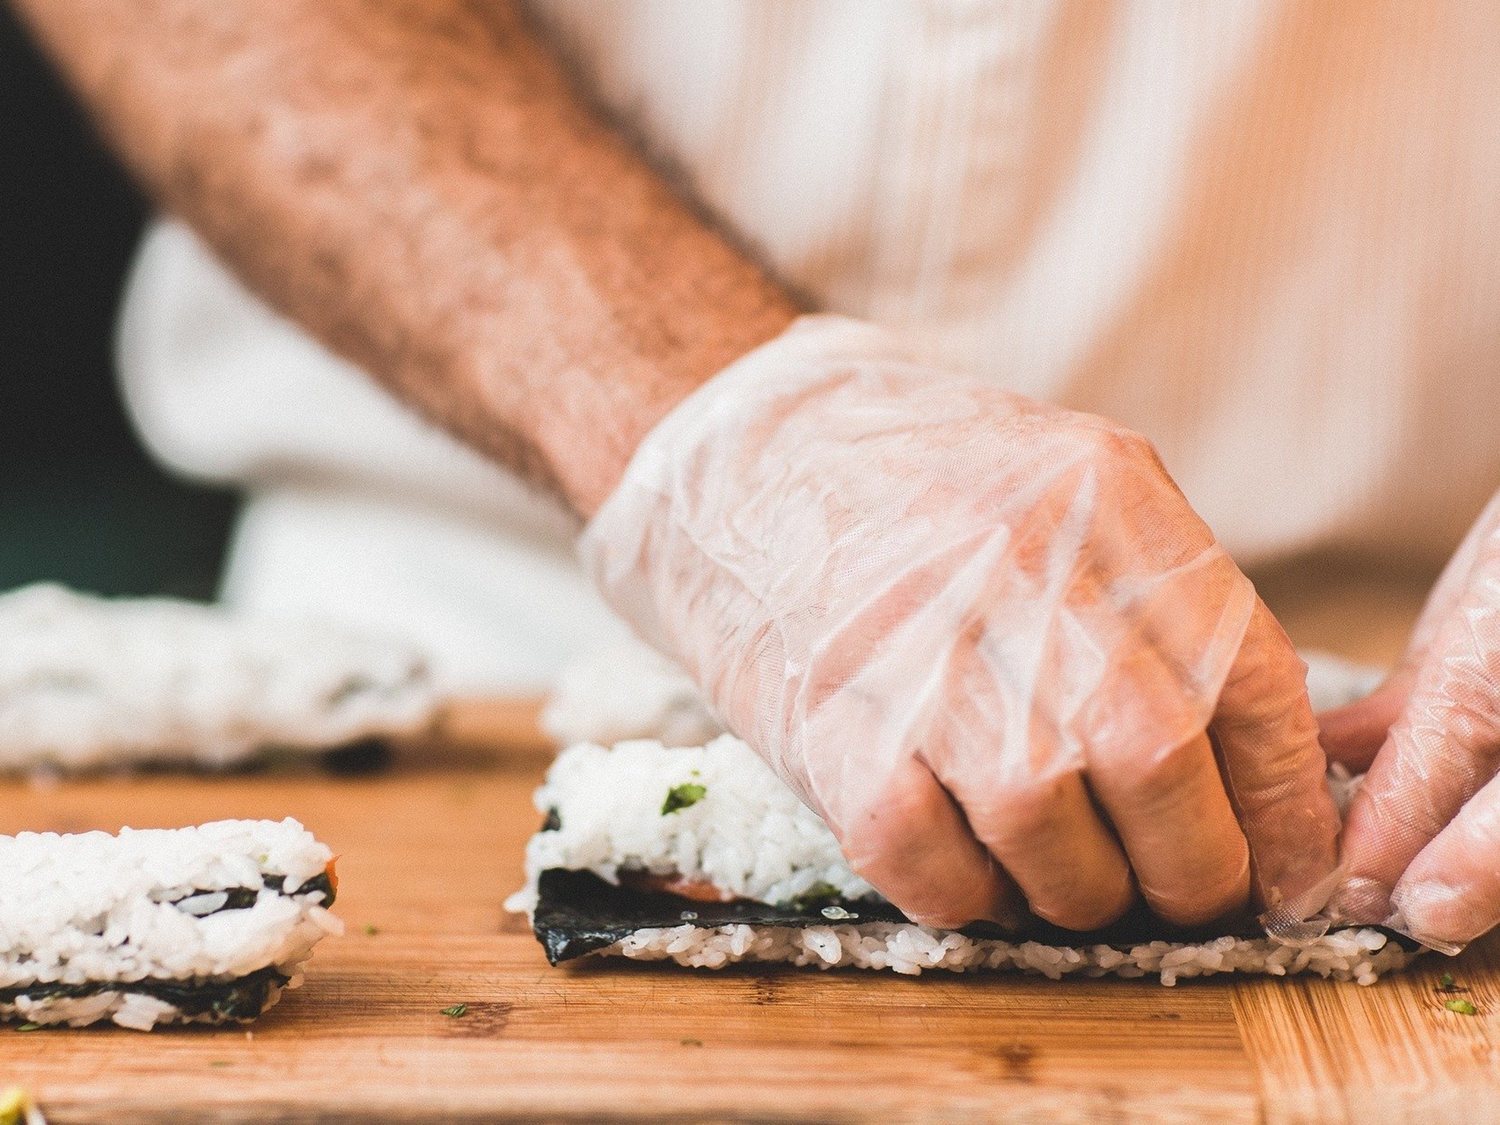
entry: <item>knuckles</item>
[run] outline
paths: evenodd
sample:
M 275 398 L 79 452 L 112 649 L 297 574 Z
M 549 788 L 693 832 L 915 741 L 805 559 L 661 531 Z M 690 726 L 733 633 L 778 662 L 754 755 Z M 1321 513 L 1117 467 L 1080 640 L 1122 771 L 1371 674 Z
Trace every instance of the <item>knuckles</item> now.
M 992 851 L 1003 852 L 1026 846 L 1028 840 L 1060 834 L 1068 823 L 1064 814 L 1063 790 L 1077 774 L 1070 773 L 1009 781 L 997 780 L 981 790 L 983 795 L 970 797 L 964 804 L 964 811 L 977 837 Z
M 1196 739 L 1188 739 L 1162 750 L 1142 752 L 1133 747 L 1111 743 L 1091 750 L 1090 775 L 1096 788 L 1107 788 L 1124 800 L 1130 800 L 1147 812 L 1164 812 L 1179 807 L 1199 794 L 1202 788 L 1203 768 Z

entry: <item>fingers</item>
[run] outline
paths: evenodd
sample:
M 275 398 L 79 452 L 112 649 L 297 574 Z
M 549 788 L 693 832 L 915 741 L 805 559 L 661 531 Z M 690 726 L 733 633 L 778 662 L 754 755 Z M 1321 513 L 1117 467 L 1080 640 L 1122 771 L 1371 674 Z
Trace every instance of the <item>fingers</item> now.
M 1391 893 L 1391 903 L 1411 937 L 1439 948 L 1462 946 L 1500 924 L 1500 780 L 1492 779 L 1466 804 L 1443 831 L 1414 860 Z
M 1256 896 L 1268 908 L 1279 908 L 1288 916 L 1313 914 L 1325 904 L 1307 897 L 1325 898 L 1328 879 L 1335 868 L 1339 818 L 1325 783 L 1326 763 L 1305 688 L 1305 668 L 1286 635 L 1264 604 L 1257 600 L 1246 634 L 1222 691 L 1212 727 L 1221 754 L 1225 780 L 1254 861 Z
M 1324 712 L 1317 716 L 1320 743 L 1329 760 L 1342 764 L 1354 772 L 1366 772 L 1405 708 L 1415 680 L 1415 670 L 1403 669 L 1390 677 L 1367 698 Z
M 1012 924 L 1022 910 L 1014 885 L 972 833 L 948 794 L 919 759 L 904 758 L 882 789 L 881 797 L 857 820 L 846 826 L 841 844 L 852 868 L 913 920 L 942 928 L 956 928 L 978 919 Z
M 1200 735 L 1180 747 L 1150 759 L 1142 756 L 1111 762 L 1091 763 L 1091 785 L 1124 844 L 1143 896 L 1156 914 L 1181 926 L 1201 924 L 1245 907 L 1250 889 L 1249 847 L 1232 810 L 1208 736 Z
M 1340 916 L 1359 921 L 1382 921 L 1390 909 L 1390 893 L 1407 868 L 1493 776 L 1500 757 L 1500 598 L 1481 581 L 1462 599 L 1435 639 L 1403 713 L 1349 808 L 1343 842 L 1347 881 L 1333 904 Z
M 1129 867 L 1120 846 L 1098 814 L 1079 775 L 1073 772 L 1027 780 L 1024 784 L 995 785 L 969 771 L 949 771 L 942 779 L 964 808 L 971 831 L 999 861 L 1024 894 L 1032 913 L 1056 925 L 1073 930 L 1095 930 L 1121 917 L 1135 898 Z

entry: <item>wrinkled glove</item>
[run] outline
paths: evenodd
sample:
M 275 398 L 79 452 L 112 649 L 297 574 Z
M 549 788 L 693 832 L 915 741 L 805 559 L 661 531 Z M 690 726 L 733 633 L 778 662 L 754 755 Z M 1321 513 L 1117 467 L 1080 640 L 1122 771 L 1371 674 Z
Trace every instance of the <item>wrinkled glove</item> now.
M 721 715 L 832 828 L 853 867 L 911 917 L 936 925 L 1016 921 L 1021 904 L 1058 925 L 1087 930 L 1115 920 L 1139 893 L 1167 920 L 1194 925 L 1245 905 L 1254 855 L 1259 898 L 1297 919 L 1323 906 L 1338 830 L 1299 659 L 1246 580 L 1195 514 L 1144 440 L 1100 418 L 1046 406 L 924 364 L 895 339 L 866 323 L 811 316 L 713 378 L 650 433 L 581 541 L 582 557 L 605 595 L 650 643 L 679 660 L 703 687 Z
M 1438 949 L 1451 952 L 1500 923 L 1500 673 L 1500 498 L 1497 494 L 1456 553 L 1431 594 L 1404 657 L 1391 677 L 1368 699 L 1322 715 L 1322 739 L 1331 759 L 1370 772 L 1349 807 L 1343 841 L 1346 878 L 1330 906 L 1335 919 L 1384 923 Z

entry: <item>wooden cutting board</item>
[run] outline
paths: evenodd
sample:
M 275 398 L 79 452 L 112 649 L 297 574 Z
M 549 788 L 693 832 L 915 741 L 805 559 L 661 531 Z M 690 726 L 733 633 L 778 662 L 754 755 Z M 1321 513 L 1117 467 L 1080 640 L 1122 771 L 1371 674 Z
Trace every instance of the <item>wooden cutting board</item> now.
M 46 788 L 0 785 L 0 831 L 176 825 L 221 817 L 299 817 L 340 853 L 342 937 L 321 945 L 303 987 L 248 1030 L 0 1032 L 0 1086 L 20 1082 L 35 1091 L 53 1122 L 479 1121 L 529 1119 L 913 1121 L 966 1119 L 1059 1120 L 1475 1121 L 1499 1116 L 1500 943 L 1487 940 L 1453 961 L 1437 957 L 1371 988 L 1309 980 L 1205 979 L 1168 988 L 1142 981 L 1049 981 L 1013 976 L 925 976 L 749 969 L 710 974 L 608 961 L 552 970 L 520 921 L 503 913 L 501 899 L 521 882 L 521 847 L 538 819 L 528 800 L 545 758 L 522 748 L 482 766 L 403 767 L 374 779 L 303 776 L 83 781 Z M 526 709 L 509 708 L 460 723 L 472 745 L 487 721 L 493 742 L 527 742 Z M 1444 1011 L 1434 989 L 1443 970 L 1456 976 L 1482 1014 L 1472 1018 Z M 1355 655 L 1387 657 L 1391 646 L 1367 629 Z M 469 1005 L 462 1019 L 440 1014 L 456 1002 Z

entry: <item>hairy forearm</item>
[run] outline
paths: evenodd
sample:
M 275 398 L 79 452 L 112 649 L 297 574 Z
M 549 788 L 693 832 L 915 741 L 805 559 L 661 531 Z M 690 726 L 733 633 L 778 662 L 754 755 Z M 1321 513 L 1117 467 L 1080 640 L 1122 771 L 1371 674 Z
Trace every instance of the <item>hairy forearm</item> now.
M 685 206 L 637 153 L 576 98 L 562 71 L 510 4 L 459 0 L 134 0 L 13 0 L 91 110 L 108 138 L 163 205 L 187 219 L 231 267 L 267 300 L 436 422 L 589 515 L 609 492 L 642 435 L 682 397 L 736 356 L 776 334 L 795 314 L 792 302 L 759 269 Z

